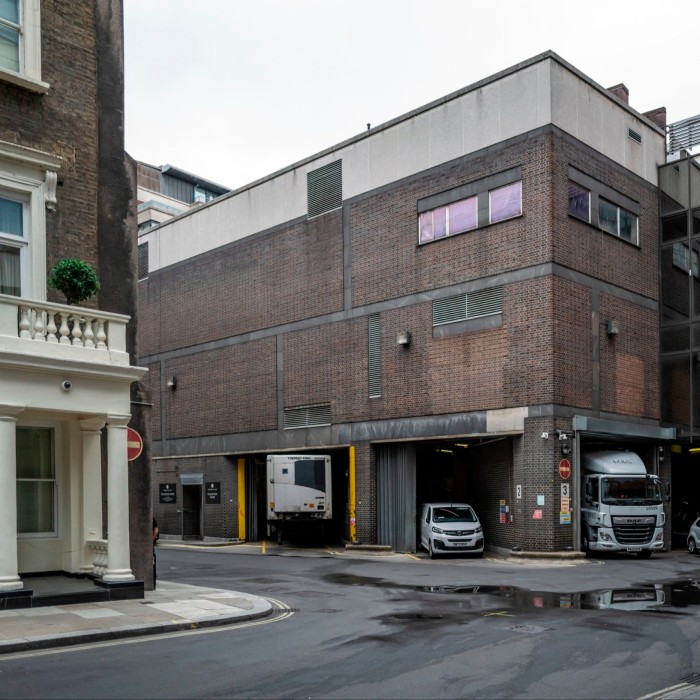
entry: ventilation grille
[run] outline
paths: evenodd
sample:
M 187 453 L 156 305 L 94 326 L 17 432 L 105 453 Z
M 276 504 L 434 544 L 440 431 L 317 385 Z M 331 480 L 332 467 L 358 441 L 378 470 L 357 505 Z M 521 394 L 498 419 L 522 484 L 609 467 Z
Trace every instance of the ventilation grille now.
M 628 130 L 628 134 L 631 139 L 640 144 L 641 144 L 642 140 L 642 138 L 641 134 L 630 128 Z
M 330 405 L 321 405 L 287 409 L 284 410 L 284 430 L 292 429 L 331 425 L 331 409 Z
M 138 279 L 140 280 L 149 277 L 149 245 L 147 241 L 145 243 L 138 245 Z
M 342 160 L 339 160 L 307 173 L 308 217 L 310 218 L 342 207 Z
M 369 398 L 377 398 L 381 396 L 381 367 L 380 344 L 380 329 L 379 314 L 373 314 L 368 317 L 368 337 L 369 341 L 368 354 L 368 368 Z
M 502 313 L 502 287 L 496 287 L 466 294 L 462 294 L 433 301 L 433 326 L 467 320 Z

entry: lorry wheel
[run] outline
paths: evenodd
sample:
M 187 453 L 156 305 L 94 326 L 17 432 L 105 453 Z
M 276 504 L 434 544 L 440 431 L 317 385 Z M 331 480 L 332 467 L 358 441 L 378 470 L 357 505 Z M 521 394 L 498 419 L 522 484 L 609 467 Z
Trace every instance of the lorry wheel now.
M 587 558 L 591 556 L 591 550 L 589 545 L 589 541 L 587 533 L 584 533 L 582 536 L 581 548 Z
M 638 552 L 638 557 L 642 559 L 647 559 L 651 558 L 652 554 L 652 550 L 645 550 Z

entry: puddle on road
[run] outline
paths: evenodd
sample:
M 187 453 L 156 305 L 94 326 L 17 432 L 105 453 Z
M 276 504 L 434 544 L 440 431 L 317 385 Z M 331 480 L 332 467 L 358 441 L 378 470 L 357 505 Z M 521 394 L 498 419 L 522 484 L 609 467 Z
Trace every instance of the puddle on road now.
M 526 609 L 609 609 L 623 611 L 642 611 L 661 612 L 669 614 L 679 613 L 681 609 L 700 605 L 700 582 L 691 579 L 655 584 L 641 584 L 629 587 L 570 593 L 530 591 L 510 586 L 482 585 L 436 586 L 413 586 L 397 584 L 383 579 L 345 574 L 333 574 L 323 578 L 330 583 L 349 586 L 366 586 L 399 590 L 408 590 L 444 596 L 490 596 L 507 604 L 509 608 Z

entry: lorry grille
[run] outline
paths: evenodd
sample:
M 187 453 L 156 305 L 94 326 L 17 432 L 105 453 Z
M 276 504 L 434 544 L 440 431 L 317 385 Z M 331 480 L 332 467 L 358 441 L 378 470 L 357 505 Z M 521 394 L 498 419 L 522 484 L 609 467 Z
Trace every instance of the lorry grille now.
M 614 516 L 612 520 L 614 535 L 619 543 L 625 545 L 638 545 L 650 543 L 654 533 L 656 522 L 656 516 L 650 516 L 630 517 L 628 516 Z

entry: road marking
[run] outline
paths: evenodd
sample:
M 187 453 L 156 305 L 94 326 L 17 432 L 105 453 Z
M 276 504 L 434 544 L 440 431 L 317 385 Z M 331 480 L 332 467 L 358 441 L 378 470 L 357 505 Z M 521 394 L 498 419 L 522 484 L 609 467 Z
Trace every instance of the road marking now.
M 262 544 L 262 554 L 265 554 L 266 552 L 266 540 L 263 539 Z
M 505 611 L 498 611 L 494 612 L 484 613 L 483 616 L 514 616 L 514 615 Z
M 675 691 L 684 691 L 692 689 L 697 689 L 697 684 L 680 683 L 640 697 L 636 700 L 651 700 L 655 698 L 673 698 L 675 697 L 680 698 L 685 696 L 679 695 L 675 695 Z
M 0 662 L 17 659 L 38 657 L 64 653 L 68 653 L 121 645 L 155 642 L 166 639 L 231 631 L 279 622 L 291 617 L 295 611 L 286 604 L 279 600 L 267 597 L 259 596 L 278 607 L 280 609 L 272 612 L 271 616 L 246 622 L 226 624 L 220 626 L 174 631 L 176 632 L 157 633 L 149 636 L 128 638 L 53 648 L 4 654 L 0 654 Z M 177 620 L 179 624 L 183 620 Z

